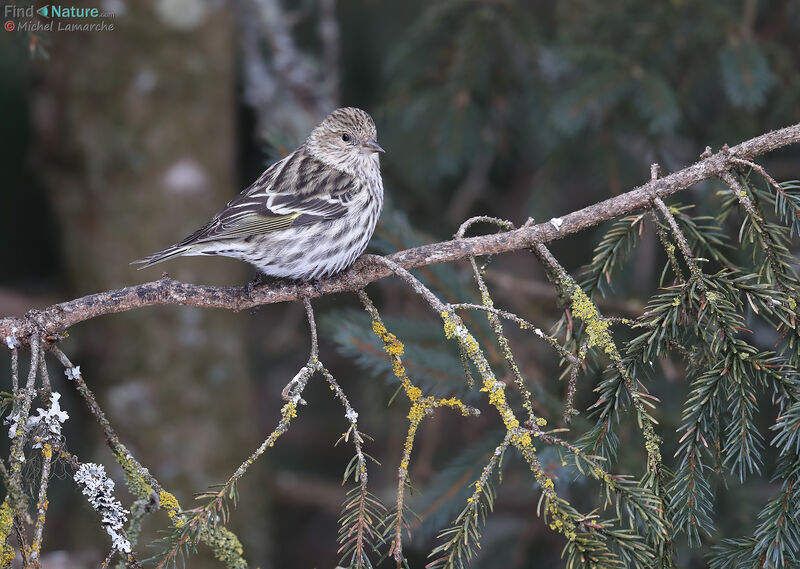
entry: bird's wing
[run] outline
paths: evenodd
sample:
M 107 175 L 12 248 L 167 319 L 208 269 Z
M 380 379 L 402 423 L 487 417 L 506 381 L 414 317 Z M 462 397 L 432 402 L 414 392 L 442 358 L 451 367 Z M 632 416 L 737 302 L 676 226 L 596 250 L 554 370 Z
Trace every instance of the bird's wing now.
M 359 187 L 353 176 L 330 167 L 311 156 L 302 147 L 267 169 L 258 180 L 228 203 L 208 224 L 182 241 L 178 246 L 223 239 L 239 239 L 340 217 L 346 214 Z

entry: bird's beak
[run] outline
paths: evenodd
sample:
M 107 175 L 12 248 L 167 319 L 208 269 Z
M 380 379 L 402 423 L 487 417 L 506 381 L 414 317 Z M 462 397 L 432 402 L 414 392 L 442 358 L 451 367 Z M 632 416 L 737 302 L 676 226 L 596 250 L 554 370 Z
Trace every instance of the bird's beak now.
M 379 152 L 384 153 L 385 151 L 378 143 L 375 139 L 371 138 L 362 143 L 362 152 L 367 152 L 372 153 Z

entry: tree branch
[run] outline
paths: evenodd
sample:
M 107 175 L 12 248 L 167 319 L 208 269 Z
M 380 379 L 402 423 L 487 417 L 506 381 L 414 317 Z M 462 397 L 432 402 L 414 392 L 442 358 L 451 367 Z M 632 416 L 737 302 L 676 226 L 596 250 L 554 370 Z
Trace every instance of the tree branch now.
M 359 290 L 368 284 L 392 274 L 386 265 L 370 255 L 364 255 L 347 271 L 318 282 L 318 290 L 310 284 L 277 282 L 257 287 L 249 295 L 246 287 L 219 287 L 182 283 L 165 276 L 159 280 L 115 290 L 93 294 L 43 309 L 29 311 L 25 317 L 8 317 L 0 319 L 0 338 L 12 337 L 27 344 L 31 335 L 56 336 L 72 325 L 101 315 L 117 313 L 152 305 L 179 304 L 238 311 L 268 304 L 316 297 L 325 294 Z M 509 232 L 452 240 L 400 251 L 388 256 L 391 261 L 406 269 L 454 261 L 465 258 L 525 249 L 536 243 L 544 244 L 562 238 L 611 219 L 639 210 L 652 208 L 653 198 L 664 198 L 706 180 L 715 178 L 741 165 L 741 160 L 750 160 L 757 156 L 782 147 L 800 142 L 800 124 L 773 131 L 746 141 L 732 148 L 727 147 L 712 155 L 709 148 L 697 163 L 662 178 L 654 179 L 628 192 L 538 225 L 531 224 Z

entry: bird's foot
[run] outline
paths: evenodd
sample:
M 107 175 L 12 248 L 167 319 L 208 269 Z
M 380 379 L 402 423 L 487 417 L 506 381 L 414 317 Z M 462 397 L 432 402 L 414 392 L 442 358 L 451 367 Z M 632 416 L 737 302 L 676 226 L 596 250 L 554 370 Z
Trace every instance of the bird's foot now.
M 254 299 L 253 298 L 253 292 L 256 286 L 262 285 L 262 280 L 264 275 L 261 271 L 257 270 L 255 276 L 246 286 L 247 295 L 250 300 Z M 260 310 L 261 306 L 255 306 L 250 310 L 250 314 L 253 315 L 257 313 Z
M 306 280 L 301 278 L 299 279 L 293 279 L 292 282 L 297 286 L 305 290 L 308 285 L 311 285 L 314 289 L 320 296 L 324 295 L 324 292 L 321 287 L 321 278 Z M 304 293 L 300 293 L 300 296 L 306 296 L 306 294 L 310 297 L 310 293 Z
M 248 298 L 252 299 L 252 294 L 256 286 L 261 285 L 264 274 L 260 271 L 257 270 L 254 278 L 246 286 Z

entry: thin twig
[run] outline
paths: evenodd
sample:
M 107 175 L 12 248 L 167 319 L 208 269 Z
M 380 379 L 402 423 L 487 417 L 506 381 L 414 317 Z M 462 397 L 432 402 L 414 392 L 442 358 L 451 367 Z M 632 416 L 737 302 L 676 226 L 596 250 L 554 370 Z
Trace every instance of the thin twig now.
M 665 227 L 660 222 L 655 212 L 651 210 L 649 214 L 652 218 L 658 238 L 668 258 L 669 264 L 675 274 L 676 280 L 683 286 L 686 282 L 686 277 L 675 253 L 675 246 L 671 241 Z
M 107 444 L 117 458 L 126 460 L 134 469 L 157 494 L 164 489 L 147 468 L 136 460 L 115 432 L 102 409 L 97 402 L 92 391 L 85 382 L 82 376 L 78 373 L 71 377 L 79 393 L 84 399 L 90 411 L 102 428 Z M 77 369 L 63 352 L 56 345 L 49 348 L 64 367 L 70 370 Z
M 30 558 L 33 563 L 37 564 L 40 554 L 44 527 L 48 505 L 47 491 L 49 483 L 50 472 L 52 463 L 52 453 L 58 451 L 47 443 L 43 443 L 42 452 L 43 458 L 37 506 L 37 514 L 34 531 L 33 540 L 31 547 Z
M 422 417 L 417 414 L 414 410 L 421 411 L 419 404 L 421 393 L 418 389 L 416 396 L 409 393 L 412 388 L 401 359 L 402 349 L 397 342 L 398 348 L 390 353 L 396 373 L 413 405 L 409 413 L 409 426 L 398 471 L 398 478 L 393 529 L 393 536 L 388 555 L 393 556 L 399 568 L 403 559 L 403 546 L 402 535 L 404 527 L 408 531 L 404 516 L 405 504 L 405 489 L 408 483 L 408 466 L 410 462 L 412 449 L 416 432 Z M 387 330 L 377 309 L 364 290 L 358 291 L 359 299 L 372 320 L 374 329 L 379 337 L 386 334 L 382 339 L 385 344 L 396 340 Z M 387 533 L 389 528 L 387 520 Z
M 653 203 L 666 220 L 678 244 L 682 254 L 692 274 L 696 281 L 702 282 L 701 276 L 702 272 L 697 262 L 686 238 L 677 223 L 677 222 L 669 209 L 660 197 L 654 197 Z
M 42 398 L 48 400 L 52 392 L 49 374 L 47 368 L 46 359 L 43 354 L 40 360 L 39 365 L 40 369 L 39 370 L 41 381 L 41 385 L 44 392 Z
M 16 512 L 25 512 L 26 499 L 22 485 L 22 468 L 25 462 L 24 449 L 26 438 L 26 427 L 29 418 L 32 401 L 36 394 L 35 384 L 39 371 L 39 360 L 42 355 L 41 340 L 35 335 L 31 340 L 31 350 L 30 367 L 26 386 L 15 399 L 12 414 L 14 421 L 10 429 L 15 429 L 13 433 L 13 443 L 10 455 L 10 485 L 9 492 L 14 502 L 14 508 Z
M 766 171 L 763 167 L 753 161 L 734 157 L 730 159 L 735 163 L 749 167 L 757 172 L 778 192 L 784 195 L 786 195 L 783 189 L 777 181 L 770 175 Z
M 588 345 L 591 337 L 587 335 L 582 344 L 579 350 L 579 357 L 573 357 L 571 361 L 570 377 L 569 377 L 564 407 L 563 418 L 565 423 L 570 424 L 573 416 L 578 415 L 579 411 L 574 406 L 575 397 L 577 390 L 577 382 L 578 374 L 583 363 L 588 349 Z
M 472 269 L 474 278 L 479 290 L 482 304 L 487 310 L 487 317 L 503 356 L 514 378 L 514 383 L 521 396 L 523 406 L 528 414 L 528 421 L 532 423 L 536 420 L 531 399 L 531 395 L 525 384 L 525 380 L 512 352 L 509 342 L 504 333 L 502 323 L 497 313 L 493 311 L 494 307 L 494 302 L 483 277 L 485 267 L 479 268 L 475 256 L 469 256 L 468 260 Z M 460 227 L 456 234 L 456 238 L 462 237 L 468 228 L 475 222 L 486 222 L 493 223 L 499 226 L 501 230 L 513 230 L 515 226 L 511 222 L 497 218 L 482 216 L 466 220 Z
M 41 549 L 44 527 L 48 505 L 47 493 L 49 482 L 53 453 L 58 451 L 58 440 L 54 440 L 47 431 L 39 442 L 43 459 L 42 463 L 37 505 L 37 514 L 35 522 L 33 540 L 31 546 L 30 556 L 33 563 L 37 565 Z M 43 352 L 39 360 L 39 372 L 44 392 L 41 397 L 48 412 L 51 408 L 53 403 L 52 391 L 46 364 L 46 359 Z
M 745 188 L 733 174 L 729 171 L 718 173 L 718 176 L 729 188 L 735 195 L 742 206 L 751 218 L 760 222 L 761 217 L 756 209 Z
M 368 511 L 368 500 L 375 506 L 381 504 L 369 496 L 368 487 L 368 474 L 365 455 L 362 446 L 364 441 L 357 424 L 358 414 L 351 405 L 348 398 L 328 369 L 322 367 L 321 372 L 340 401 L 345 409 L 345 417 L 351 425 L 338 441 L 347 440 L 352 436 L 354 449 L 356 454 L 356 465 L 352 467 L 352 471 L 346 471 L 343 485 L 351 472 L 358 485 L 359 497 L 357 503 L 356 521 L 345 531 L 340 536 L 340 545 L 339 553 L 343 552 L 352 544 L 352 560 L 357 566 L 369 564 L 366 552 L 368 539 L 375 539 L 377 534 L 375 526 L 378 521 L 372 519 Z M 342 513 L 342 524 L 344 529 L 346 516 L 345 512 L 354 506 L 347 503 Z
M 464 238 L 466 231 L 473 225 L 477 223 L 485 223 L 497 225 L 501 230 L 510 231 L 515 228 L 513 223 L 507 220 L 500 218 L 488 216 L 475 216 L 463 222 L 454 236 L 457 239 Z
M 14 346 L 11 350 L 11 361 L 12 383 L 12 394 L 15 400 L 17 398 L 19 390 L 19 378 L 18 355 L 18 348 Z
M 762 216 L 751 199 L 743 184 L 739 180 L 736 176 L 729 171 L 723 171 L 718 176 L 729 188 L 736 196 L 740 204 L 745 210 L 750 218 L 751 223 L 755 226 L 759 226 L 763 221 Z M 774 243 L 769 233 L 765 233 L 760 227 L 756 227 L 759 233 L 759 242 L 771 269 L 776 275 L 780 275 L 783 270 L 776 256 L 776 252 L 773 248 Z M 775 283 L 779 290 L 784 293 L 790 293 L 782 279 L 778 278 Z
M 476 310 L 488 312 L 509 320 L 516 323 L 524 330 L 529 330 L 535 335 L 545 341 L 558 352 L 560 356 L 566 359 L 572 363 L 580 363 L 579 358 L 566 349 L 554 338 L 548 335 L 535 325 L 513 313 L 492 307 L 470 303 L 451 303 L 450 306 L 453 310 Z
M 305 309 L 309 326 L 311 341 L 311 346 L 309 358 L 306 365 L 283 389 L 281 393 L 282 397 L 285 401 L 289 401 L 293 399 L 297 393 L 298 386 L 301 384 L 303 389 L 306 383 L 313 373 L 321 369 L 321 365 L 318 356 L 318 337 L 312 305 L 308 297 L 303 297 L 302 301 Z M 306 401 L 298 396 L 296 402 L 305 406 Z
M 307 364 L 299 371 L 283 390 L 285 396 L 288 400 L 281 413 L 281 418 L 277 426 L 255 451 L 243 462 L 217 494 L 217 499 L 223 499 L 254 462 L 269 448 L 273 446 L 276 440 L 287 431 L 292 420 L 296 415 L 296 405 L 304 403 L 301 395 L 311 377 L 322 368 L 318 358 L 317 332 L 311 305 L 309 299 L 304 299 L 304 305 L 306 309 L 311 333 L 311 350 Z

